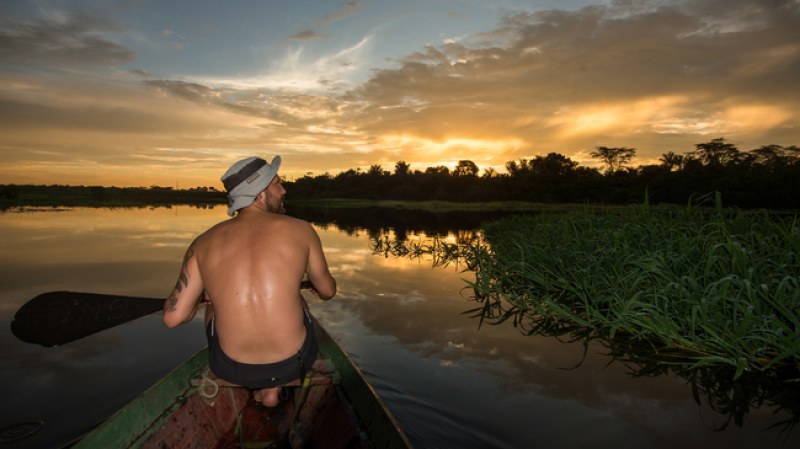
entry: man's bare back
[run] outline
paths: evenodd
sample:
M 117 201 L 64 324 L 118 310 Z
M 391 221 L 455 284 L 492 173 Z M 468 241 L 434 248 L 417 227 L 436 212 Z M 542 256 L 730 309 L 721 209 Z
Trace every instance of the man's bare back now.
M 306 332 L 303 322 L 303 300 L 298 289 L 311 263 L 320 265 L 321 247 L 317 235 L 308 223 L 289 217 L 268 212 L 245 210 L 236 218 L 220 224 L 199 237 L 193 245 L 200 275 L 213 311 L 216 316 L 215 323 L 221 346 L 230 357 L 244 363 L 269 363 L 283 360 L 295 354 L 303 342 Z
M 265 190 L 261 191 L 249 205 L 240 209 L 236 217 L 218 224 L 197 237 L 186 253 L 179 278 L 172 293 L 165 303 L 164 323 L 171 328 L 193 319 L 201 299 L 207 300 L 206 323 L 213 318 L 214 333 L 224 354 L 239 363 L 260 365 L 284 361 L 297 355 L 307 336 L 303 310 L 306 305 L 300 293 L 300 282 L 306 277 L 311 281 L 314 291 L 323 299 L 329 299 L 336 294 L 336 283 L 329 270 L 318 235 L 308 222 L 282 215 L 284 190 L 276 174 Z

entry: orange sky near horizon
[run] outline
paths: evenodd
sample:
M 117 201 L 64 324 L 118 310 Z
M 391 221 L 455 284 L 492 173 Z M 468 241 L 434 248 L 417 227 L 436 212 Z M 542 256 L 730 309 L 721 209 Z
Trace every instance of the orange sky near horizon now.
M 570 2 L 567 10 L 543 1 L 541 7 L 503 0 L 492 16 L 452 0 L 433 7 L 418 1 L 402 11 L 382 2 L 307 3 L 307 18 L 292 10 L 293 27 L 277 28 L 282 11 L 275 11 L 275 36 L 250 36 L 252 41 L 223 43 L 247 18 L 200 10 L 197 16 L 170 19 L 164 5 L 140 5 L 138 10 L 119 11 L 109 6 L 88 15 L 93 0 L 75 0 L 85 8 L 46 10 L 0 4 L 0 149 L 0 184 L 16 183 L 125 186 L 222 187 L 218 177 L 236 160 L 251 155 L 283 157 L 282 175 L 290 181 L 306 174 L 336 173 L 377 164 L 392 172 L 397 161 L 409 162 L 413 171 L 439 165 L 452 167 L 463 158 L 504 173 L 505 162 L 558 152 L 585 166 L 599 166 L 589 155 L 598 146 L 637 148 L 633 166 L 653 164 L 666 152 L 687 153 L 697 144 L 722 137 L 745 152 L 767 144 L 800 145 L 800 1 L 729 0 Z M 254 53 L 264 60 L 245 70 Z M 237 14 L 256 13 L 241 6 Z

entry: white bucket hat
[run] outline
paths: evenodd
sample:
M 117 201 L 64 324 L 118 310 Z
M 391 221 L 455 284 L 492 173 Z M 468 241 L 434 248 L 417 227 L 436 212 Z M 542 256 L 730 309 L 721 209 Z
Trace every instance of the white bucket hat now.
M 236 211 L 252 204 L 259 193 L 266 189 L 272 180 L 276 176 L 281 164 L 281 157 L 276 155 L 269 164 L 263 158 L 249 157 L 238 161 L 229 168 L 221 178 L 229 197 L 229 206 L 228 215 L 233 216 Z

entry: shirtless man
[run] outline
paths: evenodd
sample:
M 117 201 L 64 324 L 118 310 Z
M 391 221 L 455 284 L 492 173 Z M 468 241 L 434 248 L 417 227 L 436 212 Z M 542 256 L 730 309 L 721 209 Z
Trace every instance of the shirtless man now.
M 277 155 L 271 162 L 252 157 L 238 161 L 221 178 L 229 195 L 229 214 L 233 218 L 215 225 L 196 238 L 186 252 L 179 277 L 174 289 L 165 302 L 163 319 L 166 326 L 172 328 L 193 319 L 200 301 L 207 302 L 205 319 L 209 348 L 209 367 L 218 377 L 254 390 L 254 398 L 266 406 L 278 404 L 278 386 L 303 376 L 317 358 L 317 344 L 304 299 L 300 294 L 300 285 L 305 276 L 311 282 L 313 291 L 324 301 L 336 295 L 336 283 L 329 270 L 318 235 L 309 223 L 284 215 L 283 198 L 286 192 L 277 173 L 282 159 Z

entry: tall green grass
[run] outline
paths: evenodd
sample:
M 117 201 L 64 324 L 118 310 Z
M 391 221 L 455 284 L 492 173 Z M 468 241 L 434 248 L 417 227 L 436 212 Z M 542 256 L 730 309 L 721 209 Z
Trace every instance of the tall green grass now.
M 463 233 L 443 239 L 393 241 L 383 236 L 371 240 L 373 252 L 389 257 L 431 257 L 434 265 L 456 264 L 475 275 L 466 290 L 479 305 L 467 312 L 487 324 L 512 323 L 527 334 L 554 336 L 567 341 L 600 342 L 612 358 L 628 365 L 633 376 L 657 376 L 670 373 L 686 378 L 696 400 L 729 417 L 727 421 L 741 425 L 750 408 L 766 405 L 788 412 L 789 418 L 773 425 L 788 432 L 800 422 L 800 243 L 800 224 L 796 218 L 780 218 L 766 214 L 722 209 L 718 197 L 715 208 L 663 207 L 598 208 L 512 217 L 484 225 L 481 233 Z
M 497 323 L 510 319 L 527 333 L 542 333 L 625 342 L 631 350 L 648 352 L 668 363 L 690 363 L 692 367 L 723 364 L 735 368 L 734 379 L 749 370 L 763 371 L 786 363 L 800 368 L 800 225 L 796 219 L 778 219 L 766 214 L 691 207 L 662 209 L 645 206 L 608 212 L 589 211 L 514 217 L 484 225 L 485 239 L 459 245 L 459 255 L 477 275 L 472 287 L 481 306 L 473 310 L 482 320 Z M 456 252 L 452 247 L 444 249 L 444 255 Z

